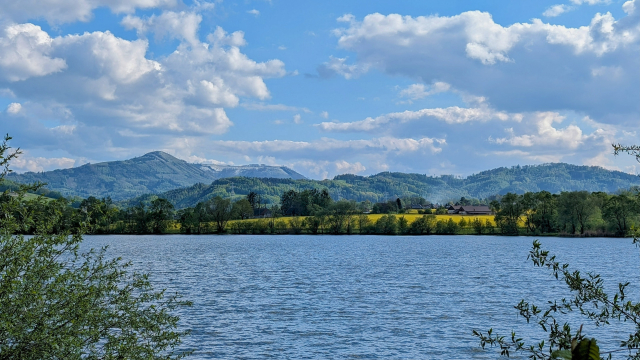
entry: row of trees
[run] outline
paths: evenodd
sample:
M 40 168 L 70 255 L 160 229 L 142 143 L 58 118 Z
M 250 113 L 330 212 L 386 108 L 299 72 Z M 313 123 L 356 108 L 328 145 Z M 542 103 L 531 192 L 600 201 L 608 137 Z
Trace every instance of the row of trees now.
M 268 217 L 269 220 L 234 225 L 233 232 L 242 233 L 356 233 L 369 234 L 390 232 L 366 223 L 364 213 L 401 214 L 405 205 L 401 199 L 375 204 L 351 201 L 333 201 L 326 190 L 313 190 L 300 191 L 290 190 L 282 193 L 280 206 L 262 207 L 260 196 L 253 191 L 237 202 L 217 197 L 199 203 L 195 206 L 177 211 L 168 200 L 160 198 L 123 209 L 117 208 L 109 198 L 101 199 L 90 197 L 82 201 L 76 209 L 70 206 L 69 200 L 62 198 L 47 201 L 25 200 L 17 210 L 15 216 L 26 218 L 33 214 L 35 219 L 48 219 L 46 226 L 57 231 L 69 231 L 83 227 L 88 233 L 164 233 L 175 228 L 177 222 L 182 232 L 196 234 L 228 231 L 228 222 L 232 220 L 243 220 L 255 217 Z M 602 192 L 577 191 L 554 194 L 544 191 L 520 195 L 509 193 L 490 203 L 495 215 L 496 229 L 485 222 L 472 226 L 463 222 L 462 227 L 473 227 L 473 233 L 482 234 L 494 231 L 506 235 L 526 234 L 531 235 L 548 234 L 618 236 L 624 236 L 637 223 L 640 216 L 640 198 L 637 191 L 629 190 L 612 195 Z M 21 233 L 34 233 L 41 224 L 36 221 L 23 222 Z M 439 230 L 426 230 L 426 233 L 454 233 L 441 226 Z M 0 202 L 8 202 L 13 196 L 6 191 L 0 198 Z M 282 216 L 311 218 L 287 221 L 277 219 Z M 399 229 L 392 233 L 409 233 L 400 224 Z M 435 214 L 446 213 L 445 207 L 436 210 Z
M 505 195 L 499 200 L 492 201 L 491 206 L 496 214 L 495 220 L 503 235 L 513 235 L 524 233 L 533 235 L 555 233 L 573 235 L 591 235 L 624 236 L 637 223 L 640 216 L 640 198 L 637 191 L 627 191 L 612 195 L 602 192 L 596 192 L 590 193 L 585 191 L 565 192 L 558 194 L 552 194 L 546 191 L 534 193 L 529 192 L 521 195 L 510 193 Z
M 39 226 L 45 226 L 59 232 L 82 228 L 89 233 L 128 233 L 137 234 L 164 233 L 177 229 L 178 223 L 181 232 L 193 234 L 234 232 L 239 233 L 279 233 L 412 234 L 499 233 L 505 235 L 530 235 L 549 234 L 615 236 L 624 236 L 637 223 L 640 216 L 640 198 L 635 191 L 626 191 L 613 195 L 600 192 L 589 193 L 585 191 L 554 194 L 545 191 L 520 195 L 509 193 L 490 203 L 495 213 L 495 227 L 490 221 L 462 220 L 454 231 L 442 224 L 438 227 L 436 218 L 427 210 L 425 231 L 410 230 L 401 214 L 402 204 L 400 200 L 373 204 L 373 213 L 398 214 L 395 231 L 387 230 L 381 224 L 373 223 L 365 213 L 369 204 L 343 200 L 334 202 L 326 191 L 306 190 L 299 192 L 291 190 L 282 194 L 282 205 L 266 209 L 259 203 L 259 195 L 252 193 L 238 201 L 216 197 L 199 203 L 194 207 L 178 210 L 166 199 L 157 198 L 146 204 L 142 203 L 125 209 L 118 209 L 110 199 L 98 199 L 91 197 L 82 201 L 78 208 L 71 207 L 69 201 L 63 198 L 48 201 L 26 200 L 15 211 L 16 217 L 39 219 L 22 223 L 21 233 L 34 234 Z M 0 202 L 10 201 L 12 196 L 6 191 L 0 198 Z M 245 220 L 251 218 L 260 218 L 249 222 L 234 222 L 232 227 L 228 227 L 230 220 Z M 446 213 L 446 208 L 436 209 L 435 214 Z M 290 220 L 279 219 L 284 216 L 294 217 Z

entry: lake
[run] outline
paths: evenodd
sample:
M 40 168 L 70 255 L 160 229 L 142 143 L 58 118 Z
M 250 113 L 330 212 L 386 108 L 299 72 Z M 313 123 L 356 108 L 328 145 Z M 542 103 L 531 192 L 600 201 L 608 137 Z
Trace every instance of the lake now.
M 570 294 L 544 269 L 536 268 L 526 259 L 534 238 L 481 236 L 253 236 L 249 235 L 215 236 L 164 235 L 160 236 L 86 236 L 82 247 L 109 246 L 108 254 L 132 261 L 136 270 L 150 273 L 155 287 L 179 292 L 194 303 L 193 307 L 181 312 L 181 326 L 192 330 L 192 335 L 185 339 L 184 347 L 195 350 L 193 359 L 352 359 L 495 359 L 499 357 L 496 349 L 482 350 L 472 332 L 473 328 L 485 331 L 491 327 L 508 337 L 513 328 L 526 339 L 540 340 L 545 337 L 534 324 L 526 324 L 513 307 L 523 298 L 541 305 Z M 540 238 L 543 246 L 576 269 L 601 273 L 608 290 L 617 289 L 617 282 L 632 281 L 628 293 L 634 301 L 639 298 L 640 258 L 630 239 L 600 239 Z M 633 328 L 629 324 L 621 326 L 627 333 L 611 327 L 596 329 L 581 317 L 568 317 L 576 327 L 584 322 L 586 334 L 597 338 L 602 351 L 615 349 Z M 624 358 L 624 353 L 618 353 L 616 358 Z

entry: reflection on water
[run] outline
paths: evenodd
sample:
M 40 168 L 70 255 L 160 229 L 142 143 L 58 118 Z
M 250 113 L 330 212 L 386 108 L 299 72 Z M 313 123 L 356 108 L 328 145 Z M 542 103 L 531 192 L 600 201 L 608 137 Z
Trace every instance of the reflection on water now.
M 195 305 L 181 313 L 181 325 L 192 330 L 192 335 L 186 339 L 185 347 L 195 349 L 194 358 L 261 359 L 265 358 L 294 359 L 356 358 L 375 359 L 496 359 L 497 350 L 481 350 L 471 332 L 473 328 L 485 330 L 491 327 L 507 336 L 513 328 L 526 338 L 542 339 L 544 335 L 533 325 L 527 325 L 513 307 L 523 298 L 544 305 L 546 301 L 569 295 L 563 286 L 542 269 L 535 268 L 526 258 L 534 238 L 454 236 L 403 237 L 365 236 L 87 236 L 83 246 L 98 247 L 109 244 L 109 254 L 133 261 L 137 270 L 152 273 L 151 279 L 157 287 L 180 292 Z M 575 239 L 541 238 L 543 245 L 575 268 L 600 272 L 611 290 L 621 281 L 633 281 L 628 294 L 638 300 L 639 256 L 629 239 Z M 572 318 L 578 325 L 584 322 L 587 335 L 597 337 L 602 350 L 612 350 L 625 335 L 610 328 L 594 329 L 581 318 Z

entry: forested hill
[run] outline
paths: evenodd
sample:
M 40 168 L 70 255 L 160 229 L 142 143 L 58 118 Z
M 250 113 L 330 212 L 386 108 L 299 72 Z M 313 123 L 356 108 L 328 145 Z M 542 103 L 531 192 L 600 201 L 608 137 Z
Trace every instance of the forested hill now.
M 47 183 L 46 189 L 60 193 L 65 196 L 78 196 L 84 198 L 91 196 L 100 198 L 109 196 L 116 201 L 123 200 L 150 193 L 159 193 L 200 183 L 210 183 L 217 179 L 236 176 L 305 179 L 302 175 L 286 167 L 255 165 L 236 166 L 192 164 L 160 151 L 156 151 L 128 160 L 88 164 L 75 168 L 36 173 L 32 172 L 21 174 L 10 173 L 6 178 L 19 183 L 32 183 L 38 181 Z
M 305 179 L 301 180 L 283 179 L 231 178 L 217 180 L 211 184 L 199 184 L 189 187 L 172 190 L 158 195 L 169 200 L 178 208 L 191 207 L 202 201 L 215 196 L 230 197 L 236 200 L 252 191 L 262 195 L 263 199 L 271 203 L 277 203 L 281 194 L 287 190 L 328 189 L 333 200 L 346 199 L 360 201 L 369 200 L 373 202 L 383 201 L 391 198 L 421 196 L 433 202 L 441 202 L 462 197 L 483 199 L 497 194 L 532 192 L 545 190 L 554 193 L 565 191 L 585 190 L 590 192 L 599 191 L 612 193 L 618 190 L 640 185 L 640 177 L 616 171 L 611 171 L 598 167 L 579 166 L 560 163 L 506 168 L 504 167 L 482 172 L 465 178 L 450 176 L 427 176 L 419 174 L 410 174 L 385 172 L 367 177 L 352 175 L 340 175 L 331 180 L 318 181 Z M 124 206 L 137 204 L 138 202 L 155 198 L 156 195 L 147 195 L 123 203 Z

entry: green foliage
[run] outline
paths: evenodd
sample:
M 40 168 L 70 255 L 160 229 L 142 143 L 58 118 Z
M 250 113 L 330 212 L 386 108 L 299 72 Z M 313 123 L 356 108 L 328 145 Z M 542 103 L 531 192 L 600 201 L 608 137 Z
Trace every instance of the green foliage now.
M 634 217 L 638 210 L 638 205 L 636 201 L 626 194 L 620 194 L 611 197 L 606 200 L 603 207 L 602 212 L 604 219 L 608 222 L 615 233 L 619 235 L 624 235 L 628 233 Z
M 589 193 L 585 191 L 565 192 L 555 195 L 545 191 L 537 193 L 527 193 L 520 195 L 509 193 L 492 202 L 492 208 L 496 210 L 495 222 L 503 235 L 519 235 L 523 230 L 533 235 L 552 233 L 558 233 L 572 236 L 576 235 L 585 236 L 627 236 L 629 232 L 638 222 L 640 211 L 639 196 L 637 192 L 626 191 L 615 195 L 611 195 L 601 192 Z
M 477 235 L 482 235 L 485 229 L 485 224 L 478 218 L 474 218 L 471 222 L 471 226 L 472 226 L 474 230 Z
M 436 222 L 436 215 L 424 215 L 411 223 L 409 229 L 409 233 L 416 235 L 430 235 L 435 232 Z
M 172 219 L 174 206 L 166 199 L 158 198 L 153 201 L 149 210 L 149 214 L 148 214 L 151 232 L 157 234 L 165 232 L 168 226 L 168 220 Z
M 522 198 L 515 194 L 511 193 L 507 193 L 500 201 L 499 211 L 496 213 L 495 220 L 503 235 L 518 235 L 518 225 L 525 210 Z
M 409 230 L 409 225 L 407 219 L 403 216 L 402 216 L 398 218 L 397 227 L 398 234 L 403 235 L 404 235 L 408 234 Z
M 13 197 L 4 192 L 0 197 L 0 359 L 179 359 L 189 354 L 175 349 L 187 332 L 178 330 L 178 318 L 174 313 L 179 309 L 190 304 L 175 296 L 168 296 L 162 291 L 154 290 L 147 275 L 130 271 L 131 265 L 118 258 L 108 260 L 105 249 L 80 253 L 79 246 L 82 240 L 81 231 L 71 233 L 60 229 L 69 218 L 64 212 L 68 207 L 65 200 L 45 201 L 43 197 L 28 201 L 24 198 L 27 191 L 36 190 L 38 186 L 24 186 Z M 14 155 L 6 155 L 8 136 L 0 149 L 0 166 L 6 167 Z M 78 230 L 84 229 L 84 223 L 91 227 L 93 214 L 79 220 Z M 31 231 L 33 236 L 16 235 L 26 230 Z
M 242 220 L 252 217 L 254 213 L 254 210 L 250 202 L 246 199 L 242 199 L 232 204 L 232 213 L 234 218 L 239 218 Z
M 596 339 L 583 339 L 575 346 L 572 345 L 571 358 L 573 360 L 600 360 L 600 354 L 598 345 L 596 343 Z
M 342 200 L 329 205 L 324 212 L 329 232 L 333 234 L 340 234 L 344 232 L 348 234 L 353 233 L 353 228 L 354 228 L 352 219 L 357 213 L 356 207 L 354 202 Z
M 359 214 L 357 220 L 359 232 L 361 234 L 371 234 L 375 230 L 373 226 L 372 227 L 372 222 L 366 214 Z
M 372 208 L 371 213 L 376 214 L 387 214 L 396 213 L 399 211 L 398 202 L 393 200 L 389 200 L 385 202 L 374 203 Z
M 210 214 L 210 219 L 215 222 L 216 226 L 216 233 L 224 233 L 226 230 L 226 226 L 229 220 L 231 220 L 233 214 L 232 209 L 232 202 L 228 199 L 224 199 L 218 196 L 208 201 L 205 205 L 209 214 Z
M 594 205 L 590 198 L 588 191 L 579 191 L 577 192 L 562 192 L 558 198 L 558 208 L 559 222 L 567 225 L 564 230 L 569 232 L 571 234 L 575 234 L 578 230 L 580 234 L 584 234 L 589 217 L 594 213 Z
M 388 235 L 395 235 L 397 232 L 397 220 L 396 216 L 392 215 L 384 215 L 377 220 L 375 224 L 375 231 L 377 234 Z
M 334 201 L 331 198 L 327 189 L 320 190 L 316 189 L 307 189 L 302 191 L 290 190 L 283 193 L 280 198 L 280 205 L 283 215 L 288 216 L 309 216 L 317 207 L 325 209 Z
M 435 214 L 438 215 L 444 215 L 448 214 L 448 211 L 446 207 L 439 207 L 438 209 L 437 207 Z

